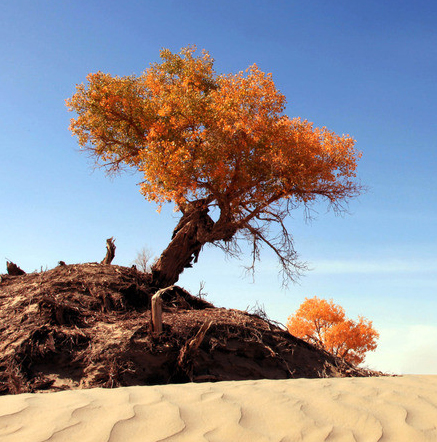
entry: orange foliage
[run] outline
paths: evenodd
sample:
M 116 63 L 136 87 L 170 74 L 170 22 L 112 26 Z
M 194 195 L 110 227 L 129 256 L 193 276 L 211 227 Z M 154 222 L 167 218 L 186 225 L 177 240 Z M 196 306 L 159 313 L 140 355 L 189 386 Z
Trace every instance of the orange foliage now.
M 334 304 L 332 300 L 328 301 L 315 297 L 310 299 L 306 298 L 294 315 L 288 317 L 287 326 L 289 332 L 295 336 L 324 349 L 329 352 L 344 359 L 353 364 L 358 364 L 364 361 L 365 353 L 375 350 L 377 346 L 376 341 L 380 335 L 372 328 L 372 322 L 363 317 L 359 317 L 358 322 L 352 321 L 345 316 L 344 310 L 341 306 Z
M 189 199 L 202 197 L 206 192 L 219 196 L 238 191 L 246 202 L 292 197 L 306 201 L 316 198 L 312 191 L 317 182 L 324 182 L 326 196 L 335 198 L 340 190 L 342 197 L 355 189 L 347 183 L 354 174 L 358 153 L 353 149 L 354 141 L 350 136 L 338 136 L 326 129 L 314 129 L 311 123 L 298 119 L 290 119 L 282 114 L 286 98 L 276 89 L 270 74 L 265 74 L 254 65 L 244 73 L 215 75 L 212 58 L 205 52 L 199 57 L 194 57 L 194 48 L 184 48 L 179 56 L 167 50 L 161 50 L 162 64 L 154 64 L 140 76 L 115 77 L 101 72 L 87 75 L 88 85 L 78 85 L 76 94 L 67 102 L 70 109 L 78 112 L 78 117 L 71 120 L 70 130 L 78 137 L 80 146 L 91 145 L 94 153 L 104 163 L 115 170 L 123 163 L 137 168 L 145 174 L 141 188 L 147 198 L 159 203 L 172 200 L 179 204 Z
M 263 72 L 255 65 L 235 74 L 219 75 L 213 70 L 213 59 L 206 51 L 196 57 L 194 47 L 186 47 L 177 54 L 165 49 L 160 52 L 161 63 L 153 63 L 142 75 L 120 77 L 98 72 L 87 76 L 88 84 L 78 85 L 76 93 L 67 102 L 69 109 L 78 115 L 71 120 L 70 129 L 78 138 L 80 146 L 90 151 L 98 163 L 106 167 L 109 172 L 116 172 L 124 166 L 132 167 L 142 173 L 141 191 L 147 200 L 155 202 L 160 206 L 166 202 L 174 202 L 177 211 L 199 200 L 204 208 L 214 208 L 219 216 L 206 241 L 216 244 L 219 240 L 228 243 L 238 231 L 253 244 L 253 256 L 258 257 L 258 240 L 274 250 L 287 276 L 292 277 L 287 269 L 294 264 L 295 253 L 283 220 L 290 210 L 300 205 L 307 206 L 319 198 L 325 199 L 335 209 L 341 210 L 343 203 L 361 192 L 361 186 L 354 180 L 357 161 L 361 154 L 354 149 L 355 140 L 347 135 L 337 135 L 325 128 L 315 128 L 309 121 L 284 116 L 285 98 L 276 88 L 271 75 Z M 278 222 L 282 235 L 268 239 L 269 224 Z

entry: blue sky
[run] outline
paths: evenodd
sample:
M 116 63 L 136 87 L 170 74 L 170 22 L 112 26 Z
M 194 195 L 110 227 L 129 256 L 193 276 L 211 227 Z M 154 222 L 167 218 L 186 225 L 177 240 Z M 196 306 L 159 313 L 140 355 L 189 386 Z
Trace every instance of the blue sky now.
M 54 267 L 61 258 L 68 263 L 101 261 L 106 237 L 115 236 L 117 248 L 115 264 L 130 266 L 140 248 L 147 246 L 157 255 L 166 247 L 177 218 L 168 206 L 159 215 L 138 193 L 139 176 L 132 173 L 109 180 L 100 169 L 93 171 L 92 163 L 79 148 L 67 129 L 71 116 L 63 103 L 90 72 L 101 71 L 119 75 L 140 74 L 151 62 L 158 61 L 160 47 L 176 51 L 191 43 L 208 50 L 215 59 L 216 72 L 236 72 L 256 63 L 263 71 L 271 72 L 278 88 L 287 96 L 287 115 L 301 117 L 340 133 L 350 133 L 357 141 L 357 148 L 364 153 L 357 172 L 369 191 L 350 204 L 349 215 L 337 217 L 321 204 L 314 207 L 316 218 L 308 224 L 299 210 L 287 222 L 301 258 L 313 268 L 296 284 L 283 291 L 273 255 L 263 253 L 253 282 L 241 269 L 247 260 L 228 260 L 219 249 L 205 248 L 196 266 L 183 274 L 179 283 L 196 294 L 203 280 L 209 300 L 219 306 L 243 309 L 261 304 L 271 318 L 284 323 L 305 298 L 316 295 L 340 303 L 354 320 L 361 314 L 371 319 L 381 335 L 379 347 L 366 361 L 372 368 L 399 373 L 437 373 L 437 233 L 437 165 L 435 119 L 437 112 L 437 31 L 437 5 L 429 0 L 385 1 L 219 1 L 147 1 L 17 0 L 3 3 L 0 18 L 0 98 L 0 182 L 2 193 L 0 204 L 0 259 L 9 258 L 27 271 Z

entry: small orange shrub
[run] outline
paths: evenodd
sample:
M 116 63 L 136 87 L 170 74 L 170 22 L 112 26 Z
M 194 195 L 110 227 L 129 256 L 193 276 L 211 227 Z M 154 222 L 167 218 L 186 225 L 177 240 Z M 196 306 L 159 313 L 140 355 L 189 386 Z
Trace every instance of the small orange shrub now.
M 379 334 L 372 326 L 372 322 L 363 317 L 359 317 L 357 322 L 350 319 L 345 316 L 344 309 L 339 305 L 334 304 L 332 300 L 329 301 L 316 297 L 310 298 L 306 298 L 297 311 L 288 318 L 287 325 L 288 330 L 291 334 L 328 351 L 336 356 L 342 357 L 347 361 L 355 365 L 359 364 L 364 361 L 366 352 L 375 350 L 377 346 L 376 340 L 379 338 Z

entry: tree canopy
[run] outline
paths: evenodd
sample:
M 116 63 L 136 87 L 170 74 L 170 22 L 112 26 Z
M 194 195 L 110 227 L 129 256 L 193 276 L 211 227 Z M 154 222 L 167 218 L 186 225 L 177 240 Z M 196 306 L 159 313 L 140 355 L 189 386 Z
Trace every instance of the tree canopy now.
M 353 364 L 358 364 L 364 361 L 365 353 L 375 350 L 377 346 L 376 342 L 379 337 L 378 332 L 372 328 L 372 322 L 363 317 L 359 317 L 357 322 L 350 319 L 345 316 L 344 309 L 339 305 L 334 304 L 332 300 L 329 301 L 316 297 L 310 298 L 306 298 L 299 308 L 293 315 L 288 318 L 287 325 L 289 332 L 295 336 L 303 339 L 335 355 L 343 358 Z
M 141 75 L 120 77 L 100 72 L 87 75 L 87 84 L 78 84 L 76 93 L 67 102 L 68 108 L 78 114 L 71 121 L 70 130 L 78 137 L 79 145 L 88 150 L 109 173 L 115 173 L 125 166 L 132 167 L 144 176 L 139 188 L 146 199 L 159 205 L 171 201 L 183 215 L 171 238 L 177 242 L 165 256 L 179 254 L 180 261 L 171 272 L 180 272 L 196 260 L 202 246 L 211 242 L 230 252 L 238 250 L 237 239 L 243 237 L 251 242 L 253 262 L 258 257 L 260 244 L 268 245 L 276 253 L 286 277 L 292 279 L 299 268 L 291 237 L 284 223 L 285 217 L 296 207 L 310 205 L 318 199 L 325 199 L 335 210 L 342 210 L 344 202 L 360 193 L 361 187 L 354 177 L 359 154 L 354 147 L 355 140 L 348 135 L 340 136 L 325 128 L 316 128 L 308 121 L 284 115 L 285 98 L 276 88 L 271 75 L 263 72 L 255 65 L 235 74 L 216 74 L 211 56 L 205 51 L 197 55 L 195 47 L 186 47 L 176 54 L 165 48 L 160 52 L 161 62 L 152 64 Z M 170 262 L 163 263 L 165 252 L 154 266 L 156 274 L 161 273 L 161 284 L 167 283 L 175 277 L 162 276 Z M 207 214 L 213 208 L 218 214 L 216 222 Z M 279 224 L 279 234 L 272 233 L 271 223 Z M 176 238 L 181 230 L 185 238 Z

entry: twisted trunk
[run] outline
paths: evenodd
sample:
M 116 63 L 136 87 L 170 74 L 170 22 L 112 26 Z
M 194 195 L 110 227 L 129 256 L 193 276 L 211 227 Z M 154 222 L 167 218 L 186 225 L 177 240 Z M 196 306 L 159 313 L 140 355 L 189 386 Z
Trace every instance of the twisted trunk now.
M 202 247 L 206 242 L 214 224 L 213 220 L 208 216 L 208 208 L 190 208 L 185 210 L 182 217 L 174 230 L 171 241 L 167 248 L 163 251 L 160 257 L 152 267 L 153 283 L 155 287 L 163 288 L 174 284 L 178 281 L 180 273 L 186 268 L 192 267 L 193 262 L 197 262 L 198 256 Z
M 197 201 L 184 208 L 182 217 L 173 232 L 171 241 L 167 247 L 156 262 L 152 267 L 153 285 L 158 288 L 164 288 L 175 284 L 178 280 L 180 275 L 186 268 L 190 268 L 193 264 L 197 262 L 199 254 L 204 244 L 220 240 L 227 240 L 235 234 L 236 228 L 231 224 L 223 226 L 220 222 L 215 223 L 208 214 L 209 210 L 206 204 L 201 201 Z
M 115 250 L 116 248 L 113 237 L 106 239 L 106 249 L 107 249 L 105 257 L 101 262 L 101 264 L 111 264 L 111 263 L 115 256 Z

